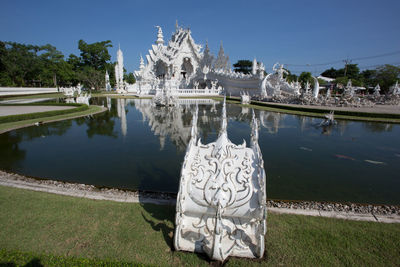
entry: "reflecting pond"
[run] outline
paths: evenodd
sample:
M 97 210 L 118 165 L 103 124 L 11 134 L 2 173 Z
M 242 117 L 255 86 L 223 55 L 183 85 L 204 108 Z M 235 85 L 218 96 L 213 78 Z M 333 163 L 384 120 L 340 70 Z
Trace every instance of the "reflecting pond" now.
M 152 107 L 151 100 L 143 99 L 122 99 L 96 98 L 91 100 L 95 104 L 107 106 L 109 111 L 98 115 L 20 129 L 0 135 L 0 169 L 31 176 L 112 187 L 158 191 L 177 192 L 181 165 L 190 135 L 191 118 L 197 102 L 199 108 L 199 133 L 203 142 L 213 142 L 216 138 L 220 127 L 221 103 L 210 100 L 181 99 L 179 107 L 167 108 Z M 318 126 L 322 119 L 256 110 L 256 117 L 260 120 L 259 143 L 263 154 L 267 176 L 267 197 L 274 199 L 307 200 L 370 203 L 400 204 L 400 124 L 390 124 L 339 120 L 337 125 L 330 128 L 322 128 Z M 244 138 L 249 145 L 250 133 L 250 123 L 252 110 L 238 105 L 228 104 L 227 108 L 229 137 L 233 143 L 242 143 Z

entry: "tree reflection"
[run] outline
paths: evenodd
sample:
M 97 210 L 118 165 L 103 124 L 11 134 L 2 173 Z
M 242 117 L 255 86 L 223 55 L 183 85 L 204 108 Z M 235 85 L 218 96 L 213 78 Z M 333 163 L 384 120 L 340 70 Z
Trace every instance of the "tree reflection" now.
M 395 124 L 385 123 L 367 122 L 366 122 L 362 124 L 364 128 L 371 132 L 391 132 L 393 129 L 393 125 Z
M 14 131 L 10 132 L 7 132 L 0 135 L 0 144 L 1 158 L 0 165 L 1 169 L 8 170 L 8 171 L 16 169 L 20 161 L 24 160 L 26 155 L 26 151 L 20 149 L 20 143 L 22 140 L 22 135 L 18 134 Z

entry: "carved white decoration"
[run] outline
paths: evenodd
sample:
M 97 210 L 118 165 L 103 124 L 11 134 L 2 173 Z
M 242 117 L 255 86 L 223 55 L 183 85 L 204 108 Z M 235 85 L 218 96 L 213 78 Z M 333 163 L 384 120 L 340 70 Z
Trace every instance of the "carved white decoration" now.
M 351 79 L 349 79 L 345 88 L 344 92 L 345 96 L 352 97 L 353 97 L 355 92 L 355 88 L 352 86 L 352 82 Z
M 400 87 L 398 83 L 398 81 L 396 81 L 396 84 L 391 87 L 390 90 L 391 91 L 393 95 L 400 95 Z
M 175 249 L 202 253 L 206 253 L 211 259 L 223 261 L 229 256 L 233 256 L 253 258 L 262 257 L 264 252 L 264 236 L 266 232 L 266 179 L 261 152 L 258 143 L 258 123 L 253 111 L 252 131 L 250 148 L 246 147 L 246 143 L 235 145 L 228 139 L 225 100 L 224 100 L 222 112 L 222 123 L 218 139 L 214 142 L 204 145 L 197 136 L 197 110 L 193 117 L 191 133 L 191 139 L 187 147 L 181 174 L 180 186 L 177 201 L 176 225 L 174 243 Z
M 109 76 L 108 72 L 106 69 L 105 79 L 105 83 L 106 91 L 111 91 L 112 88 L 111 88 Z
M 319 83 L 317 78 L 316 77 L 312 77 L 314 81 L 314 85 L 313 94 L 314 99 L 317 99 L 319 94 Z
M 124 73 L 123 68 L 124 70 L 123 58 L 123 54 L 120 48 L 120 46 L 117 52 L 117 62 L 115 66 L 115 71 L 116 87 L 116 91 L 119 93 L 125 93 L 125 86 L 123 78 Z
M 84 94 L 78 95 L 76 99 L 76 103 L 85 104 L 89 106 L 89 101 L 91 97 L 91 94 L 85 93 Z
M 244 93 L 241 94 L 241 104 L 247 105 L 250 104 L 251 100 L 250 95 L 244 92 Z
M 380 89 L 381 91 L 379 84 L 377 84 L 374 88 L 374 96 L 379 97 L 380 95 Z

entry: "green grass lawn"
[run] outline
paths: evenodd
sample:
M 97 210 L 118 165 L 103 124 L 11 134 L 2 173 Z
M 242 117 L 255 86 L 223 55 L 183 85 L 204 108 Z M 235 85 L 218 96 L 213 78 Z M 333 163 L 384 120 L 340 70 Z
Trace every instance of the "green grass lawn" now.
M 0 264 L 18 265 L 33 264 L 42 264 L 46 266 L 95 265 L 124 265 L 189 266 L 210 265 L 208 259 L 203 255 L 192 253 L 174 251 L 172 245 L 174 226 L 175 207 L 149 204 L 137 204 L 100 201 L 70 197 L 0 186 Z M 268 231 L 266 237 L 266 252 L 264 258 L 260 260 L 229 258 L 227 265 L 232 266 L 264 265 L 269 266 L 329 266 L 333 265 L 382 266 L 398 266 L 400 259 L 400 225 L 369 222 L 362 222 L 294 215 L 281 215 L 270 213 L 268 217 Z

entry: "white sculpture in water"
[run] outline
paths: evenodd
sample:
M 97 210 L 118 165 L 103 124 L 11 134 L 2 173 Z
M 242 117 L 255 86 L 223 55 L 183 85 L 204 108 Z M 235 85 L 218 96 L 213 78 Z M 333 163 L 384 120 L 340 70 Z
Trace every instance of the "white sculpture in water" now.
M 174 245 L 177 250 L 205 253 L 213 260 L 223 261 L 229 256 L 233 256 L 253 258 L 262 257 L 264 252 L 264 236 L 266 232 L 266 179 L 261 152 L 258 143 L 258 123 L 253 111 L 252 131 L 250 148 L 246 147 L 246 142 L 240 145 L 235 145 L 228 139 L 225 100 L 224 100 L 222 112 L 222 122 L 218 140 L 209 144 L 202 144 L 197 135 L 197 110 L 193 117 L 191 133 L 191 139 L 188 145 L 181 172 L 180 186 L 176 206 L 176 226 L 174 240 Z

